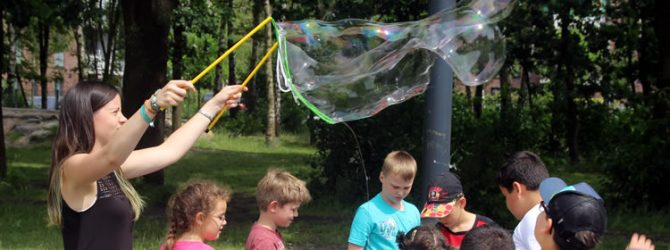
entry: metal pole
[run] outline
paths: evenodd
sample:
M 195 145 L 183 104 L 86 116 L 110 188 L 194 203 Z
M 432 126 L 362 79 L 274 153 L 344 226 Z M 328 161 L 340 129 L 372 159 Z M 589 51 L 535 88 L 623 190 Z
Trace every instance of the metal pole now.
M 453 72 L 446 62 L 437 57 L 431 70 L 430 83 L 426 91 L 426 99 L 424 129 L 424 136 L 423 153 L 422 176 L 420 205 L 424 204 L 427 197 L 427 188 L 430 181 L 436 176 L 444 172 L 449 170 L 450 162 L 450 152 L 452 109 L 453 79 Z M 429 0 L 429 13 L 433 14 L 442 10 L 455 7 L 455 0 Z

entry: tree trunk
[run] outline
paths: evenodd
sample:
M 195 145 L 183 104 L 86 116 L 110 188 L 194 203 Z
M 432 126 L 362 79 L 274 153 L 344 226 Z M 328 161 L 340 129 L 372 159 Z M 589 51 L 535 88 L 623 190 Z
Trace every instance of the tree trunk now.
M 50 25 L 45 23 L 44 24 L 44 20 L 40 19 L 38 27 L 39 31 L 38 33 L 39 51 L 40 59 L 39 57 L 40 65 L 40 77 L 41 97 L 41 101 L 42 109 L 47 109 L 47 99 L 48 95 L 47 88 L 47 76 L 48 50 L 50 30 Z
M 529 108 L 533 109 L 532 108 L 532 90 L 530 80 L 530 73 L 531 63 L 527 60 L 522 60 L 521 63 L 521 80 L 519 88 L 519 107 L 521 110 L 527 99 Z
M 6 147 L 5 143 L 4 126 L 3 122 L 0 121 L 0 180 L 4 179 L 7 175 L 8 170 L 7 168 Z M 5 49 L 4 44 L 4 34 L 5 36 L 4 27 L 4 5 L 0 3 L 0 77 L 5 72 L 3 63 L 4 61 L 4 53 Z M 2 109 L 3 97 L 3 89 L 0 85 L 0 118 L 4 118 Z
M 257 91 L 256 91 L 258 80 L 257 82 L 258 77 L 254 77 L 248 85 L 248 90 L 245 94 L 245 99 L 244 103 L 246 104 L 247 110 L 248 113 L 252 113 L 256 110 L 257 102 Z M 258 52 L 257 48 L 260 48 L 260 41 L 263 37 L 258 34 L 252 37 L 252 45 L 249 62 L 250 67 L 255 67 L 257 62 Z M 262 10 L 262 4 L 259 0 L 255 0 L 251 2 L 253 3 L 252 12 L 252 16 L 253 20 L 252 23 L 255 27 L 261 21 L 259 16 Z
M 172 79 L 182 79 L 183 69 L 183 60 L 182 60 L 186 45 L 184 34 L 185 29 L 182 17 L 175 17 L 173 24 L 173 32 L 174 40 L 172 60 Z M 179 105 L 172 108 L 172 130 L 173 132 L 178 129 L 181 125 L 181 115 L 183 111 L 183 105 Z M 180 4 L 179 0 L 176 0 L 176 6 L 179 6 Z
M 21 74 L 20 70 L 19 65 L 17 62 L 14 66 L 15 66 L 15 75 L 16 81 L 19 87 L 21 95 L 21 99 L 23 102 L 23 107 L 30 107 L 28 103 L 24 88 L 22 82 Z
M 570 47 L 571 39 L 569 32 L 570 19 L 567 10 L 563 10 L 560 17 L 561 23 L 561 66 L 564 67 L 564 73 L 561 77 L 565 86 L 565 99 L 567 107 L 565 114 L 566 115 L 565 126 L 567 131 L 566 138 L 570 159 L 573 164 L 579 160 L 578 144 L 578 128 L 579 124 L 578 120 L 576 104 L 574 100 L 575 92 L 573 75 L 574 75 L 572 64 L 568 55 L 568 51 Z
M 265 65 L 267 80 L 267 99 L 268 104 L 267 113 L 267 124 L 265 136 L 267 146 L 268 145 L 274 145 L 277 139 L 276 128 L 275 126 L 276 124 L 275 108 L 276 104 L 275 95 L 272 58 L 268 58 L 267 63 L 266 61 Z M 266 27 L 266 47 L 269 49 L 272 45 L 272 31 L 271 27 Z M 272 16 L 272 8 L 269 0 L 264 0 L 264 4 L 265 8 L 266 16 Z
M 121 4 L 123 12 L 125 36 L 125 66 L 123 80 L 123 112 L 128 118 L 137 111 L 146 99 L 150 97 L 153 92 L 166 84 L 168 48 L 168 33 L 170 28 L 171 14 L 175 6 L 175 0 L 156 0 L 144 1 L 122 0 Z M 138 145 L 137 149 L 155 146 L 163 143 L 164 114 L 160 113 L 155 120 L 155 127 L 147 130 Z M 161 170 L 145 177 L 147 183 L 162 185 L 164 181 L 164 174 Z
M 281 91 L 277 91 L 275 87 L 275 126 L 274 124 L 275 129 L 275 133 L 276 137 L 280 137 L 281 127 Z
M 229 49 L 234 45 L 233 34 L 235 27 L 233 21 L 235 17 L 235 13 L 233 7 L 233 0 L 227 0 L 227 7 L 230 11 L 230 15 L 227 16 L 227 46 Z M 235 71 L 236 65 L 236 52 L 232 52 L 228 58 L 228 84 L 235 84 L 237 83 Z M 239 111 L 239 108 L 229 109 L 229 114 L 231 118 L 237 117 L 236 116 Z
M 478 84 L 475 88 L 475 95 L 473 103 L 473 111 L 475 115 L 476 118 L 480 118 L 482 113 L 483 97 L 483 86 Z
M 7 37 L 7 45 L 9 45 L 8 55 L 6 60 L 7 64 L 4 69 L 7 74 L 7 89 L 8 91 L 5 96 L 5 106 L 8 100 L 10 102 L 12 107 L 18 107 L 19 103 L 15 89 L 16 89 L 16 85 L 14 85 L 14 66 L 16 63 L 15 52 L 14 48 L 12 44 L 12 30 L 11 25 L 7 25 L 7 31 L 1 28 L 0 32 L 3 32 L 3 37 Z M 0 54 L 2 54 L 6 51 L 2 50 L 4 51 L 0 51 Z M 0 12 L 2 12 L 2 6 L 0 6 Z M 1 16 L 4 13 L 0 13 Z M 0 25 L 2 25 L 1 21 Z
M 649 72 L 650 67 L 651 69 L 649 54 L 649 50 L 652 46 L 651 40 L 648 33 L 647 34 L 648 27 L 653 27 L 650 18 L 654 14 L 650 13 L 650 9 L 648 5 L 644 5 L 640 11 L 640 26 L 639 24 L 640 35 L 638 43 L 638 48 L 636 48 L 638 55 L 637 65 L 638 77 L 642 86 L 642 90 L 644 97 L 645 103 L 648 104 L 648 98 L 651 92 L 651 78 Z
M 510 117 L 511 111 L 511 93 L 509 77 L 509 65 L 506 63 L 504 63 L 499 72 L 500 84 L 501 90 L 500 95 L 500 117 L 504 124 L 509 124 L 508 122 Z
M 109 23 L 108 34 L 106 44 L 103 43 L 103 57 L 104 63 L 103 78 L 103 82 L 112 83 L 112 79 L 109 78 L 113 76 L 114 66 L 113 68 L 115 50 L 116 44 L 115 44 L 119 18 L 120 12 L 119 4 L 116 0 L 112 0 L 111 5 L 113 9 L 111 13 Z M 100 38 L 101 42 L 104 41 L 102 36 L 103 32 L 101 31 L 103 30 L 100 26 Z M 101 26 L 102 22 L 99 22 Z
M 612 100 L 611 89 L 611 73 L 612 75 L 611 69 L 612 71 L 610 56 L 612 55 L 608 52 L 604 52 L 605 54 L 605 58 L 604 62 L 602 66 L 602 75 L 601 94 L 603 98 L 605 106 L 608 107 L 610 106 Z
M 74 37 L 76 45 L 76 53 L 78 77 L 79 81 L 83 81 L 85 80 L 84 75 L 84 69 L 83 56 L 85 48 L 83 44 L 83 31 L 81 25 L 80 26 L 79 24 L 74 32 Z
M 222 14 L 220 20 L 219 31 L 218 48 L 217 55 L 222 55 L 226 49 L 225 45 L 226 39 L 226 24 L 225 14 Z M 223 75 L 221 63 L 220 63 L 215 66 L 214 90 L 215 93 L 222 89 L 224 84 L 223 83 Z M 224 13 L 228 13 L 225 10 Z
M 13 69 L 13 76 L 16 80 L 15 84 L 17 84 L 20 92 L 20 97 L 16 97 L 17 99 L 20 98 L 20 99 L 16 101 L 16 107 L 30 107 L 28 104 L 27 99 L 24 88 L 22 82 L 19 61 L 18 63 L 18 58 L 16 55 L 17 51 L 20 51 L 19 46 L 18 38 L 20 34 L 20 30 L 15 28 L 13 25 L 7 25 L 8 31 L 7 33 L 9 41 L 10 47 L 9 64 L 9 69 L 10 73 Z M 9 80 L 9 74 L 8 76 L 8 82 Z M 23 101 L 20 104 L 19 101 Z

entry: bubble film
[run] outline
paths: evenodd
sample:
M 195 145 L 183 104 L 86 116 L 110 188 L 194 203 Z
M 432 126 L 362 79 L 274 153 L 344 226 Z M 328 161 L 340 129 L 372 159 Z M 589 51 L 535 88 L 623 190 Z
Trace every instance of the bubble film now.
M 332 123 L 361 119 L 372 116 L 391 105 L 399 103 L 424 92 L 429 82 L 430 69 L 436 57 L 446 61 L 463 84 L 471 86 L 482 84 L 492 79 L 505 61 L 505 42 L 501 32 L 495 24 L 511 11 L 512 1 L 476 0 L 460 4 L 453 9 L 444 10 L 419 21 L 392 23 L 379 23 L 356 19 L 348 19 L 331 22 L 316 20 L 307 20 L 275 23 L 279 44 L 277 67 L 277 77 L 280 90 L 289 91 L 323 120 Z

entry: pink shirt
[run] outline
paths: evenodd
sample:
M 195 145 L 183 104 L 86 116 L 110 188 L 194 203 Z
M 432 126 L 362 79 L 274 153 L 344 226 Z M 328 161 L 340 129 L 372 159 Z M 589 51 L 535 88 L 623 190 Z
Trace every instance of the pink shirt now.
M 215 250 L 215 249 L 204 243 L 200 241 L 176 241 L 173 247 L 173 250 Z M 160 245 L 162 246 L 158 249 L 161 250 L 165 250 L 165 245 Z
M 259 224 L 255 223 L 252 227 L 246 242 L 245 250 L 284 250 L 283 238 L 278 230 L 272 230 L 263 226 Z

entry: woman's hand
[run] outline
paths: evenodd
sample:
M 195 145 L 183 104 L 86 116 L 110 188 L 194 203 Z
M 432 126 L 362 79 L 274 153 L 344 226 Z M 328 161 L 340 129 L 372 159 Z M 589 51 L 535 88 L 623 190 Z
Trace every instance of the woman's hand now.
M 190 90 L 197 91 L 190 81 L 182 80 L 171 80 L 159 91 L 156 94 L 156 102 L 161 109 L 166 108 L 172 106 L 176 106 L 183 102 L 189 89 Z
M 223 106 L 227 106 L 228 108 L 232 108 L 236 107 L 239 103 L 242 93 L 242 91 L 247 91 L 247 88 L 240 85 L 230 85 L 221 89 L 212 99 L 220 110 Z

